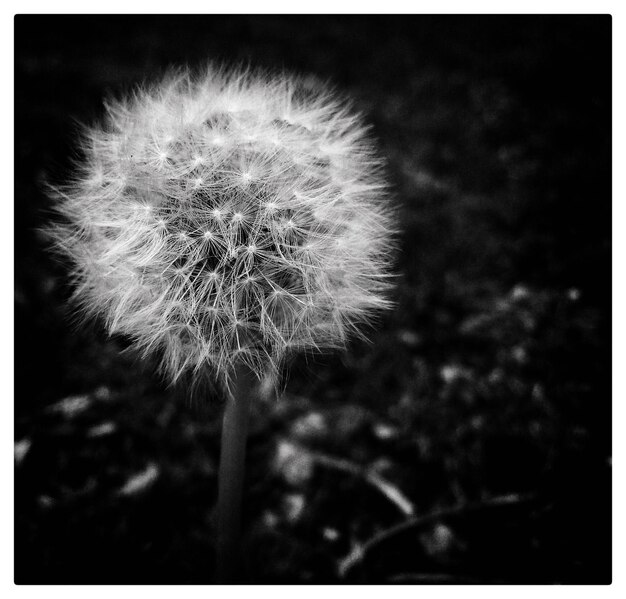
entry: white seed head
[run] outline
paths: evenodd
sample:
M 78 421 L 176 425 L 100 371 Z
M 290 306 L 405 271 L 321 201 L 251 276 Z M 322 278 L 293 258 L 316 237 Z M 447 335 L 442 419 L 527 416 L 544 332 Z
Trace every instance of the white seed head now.
M 217 380 L 227 385 L 239 362 L 244 361 L 259 377 L 276 374 L 291 352 L 338 347 L 379 309 L 388 307 L 389 269 L 393 215 L 386 195 L 381 163 L 360 119 L 345 100 L 306 79 L 284 75 L 273 76 L 242 70 L 229 71 L 211 67 L 200 77 L 179 71 L 124 100 L 109 103 L 103 125 L 86 130 L 83 140 L 84 161 L 73 183 L 57 191 L 57 205 L 66 222 L 52 231 L 57 245 L 72 261 L 78 303 L 83 314 L 102 317 L 109 331 L 127 335 L 144 355 L 157 353 L 164 374 L 173 382 L 184 374 L 199 375 L 208 372 Z

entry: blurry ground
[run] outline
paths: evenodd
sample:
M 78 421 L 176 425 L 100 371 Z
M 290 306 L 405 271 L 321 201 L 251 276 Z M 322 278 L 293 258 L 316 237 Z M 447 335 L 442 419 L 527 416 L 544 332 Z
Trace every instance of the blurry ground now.
M 67 176 L 76 122 L 98 117 L 103 95 L 126 88 L 168 64 L 199 63 L 205 58 L 248 58 L 255 64 L 286 67 L 328 77 L 353 96 L 367 114 L 389 162 L 390 177 L 403 216 L 397 309 L 379 324 L 369 345 L 356 345 L 348 355 L 312 359 L 296 366 L 280 403 L 256 406 L 249 446 L 242 582 L 399 582 L 608 583 L 610 579 L 610 18 L 272 17 L 108 18 L 16 17 L 15 374 L 16 424 L 16 581 L 20 583 L 210 583 L 219 424 L 216 407 L 193 404 L 164 387 L 130 357 L 120 354 L 124 340 L 107 340 L 98 329 L 73 331 L 65 313 L 65 266 L 51 262 L 35 229 L 47 219 L 43 181 Z

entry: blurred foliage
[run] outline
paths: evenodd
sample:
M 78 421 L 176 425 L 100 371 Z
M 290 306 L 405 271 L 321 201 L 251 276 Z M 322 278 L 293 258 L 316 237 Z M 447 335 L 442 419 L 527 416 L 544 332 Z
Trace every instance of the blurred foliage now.
M 219 446 L 219 399 L 190 398 L 163 385 L 125 350 L 124 339 L 107 339 L 98 328 L 73 327 L 67 308 L 67 267 L 51 260 L 39 229 L 50 217 L 44 184 L 69 176 L 76 124 L 97 118 L 104 95 L 117 94 L 171 64 L 201 65 L 205 59 L 247 60 L 256 65 L 295 69 L 333 80 L 367 114 L 388 161 L 390 179 L 400 214 L 397 308 L 375 325 L 370 345 L 356 345 L 345 355 L 304 357 L 294 366 L 282 400 L 255 406 L 249 445 L 244 521 L 246 553 L 240 580 L 261 583 L 397 582 L 610 583 L 611 388 L 610 383 L 611 188 L 610 17 L 312 17 L 119 17 L 17 16 L 16 21 L 15 221 L 16 583 L 210 583 L 213 565 L 213 514 Z M 405 521 L 411 525 L 370 546 L 367 541 Z

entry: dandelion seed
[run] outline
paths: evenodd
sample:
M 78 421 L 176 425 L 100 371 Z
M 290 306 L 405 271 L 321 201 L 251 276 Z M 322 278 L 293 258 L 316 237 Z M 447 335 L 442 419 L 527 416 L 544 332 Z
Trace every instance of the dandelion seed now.
M 272 214 L 276 212 L 278 208 L 278 204 L 275 202 L 266 202 L 264 205 L 265 209 L 267 213 Z
M 170 75 L 154 86 L 140 89 L 131 97 L 110 105 L 103 125 L 89 130 L 83 150 L 87 160 L 75 182 L 59 191 L 58 209 L 68 223 L 55 229 L 59 247 L 72 260 L 77 302 L 85 315 L 102 317 L 110 332 L 126 334 L 135 348 L 146 355 L 161 347 L 161 370 L 170 381 L 179 380 L 183 374 L 207 373 L 227 387 L 242 359 L 260 379 L 278 371 L 292 352 L 342 347 L 370 316 L 386 306 L 393 214 L 385 197 L 381 166 L 359 116 L 350 111 L 347 103 L 320 86 L 317 90 L 300 78 L 281 75 L 274 80 L 250 72 L 210 69 L 201 77 Z M 164 166 L 172 167 L 172 176 L 164 176 Z

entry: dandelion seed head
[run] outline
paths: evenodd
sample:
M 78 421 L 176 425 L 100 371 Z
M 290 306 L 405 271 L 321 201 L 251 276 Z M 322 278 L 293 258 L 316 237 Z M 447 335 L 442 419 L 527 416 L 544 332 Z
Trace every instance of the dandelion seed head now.
M 163 374 L 171 381 L 204 371 L 226 386 L 242 361 L 261 378 L 278 373 L 293 352 L 344 347 L 349 335 L 358 333 L 376 312 L 388 306 L 389 268 L 394 217 L 385 190 L 382 163 L 361 119 L 347 101 L 309 79 L 211 67 L 198 77 L 178 70 L 151 86 L 138 89 L 131 97 L 110 103 L 103 124 L 88 129 L 83 137 L 84 163 L 71 183 L 57 192 L 57 206 L 66 223 L 53 228 L 56 245 L 71 259 L 79 309 L 85 316 L 102 318 L 109 331 L 125 334 L 143 355 L 158 355 Z

